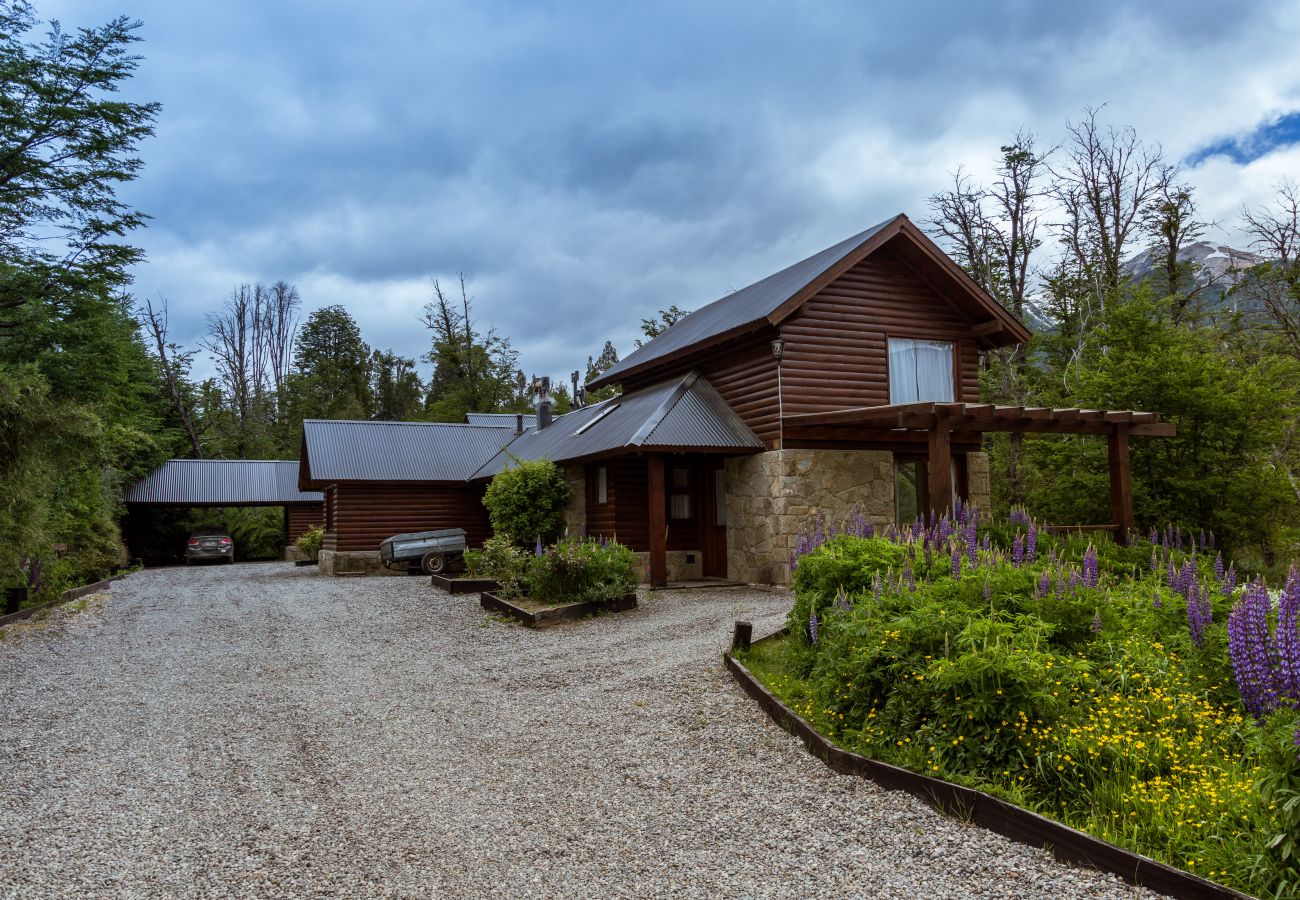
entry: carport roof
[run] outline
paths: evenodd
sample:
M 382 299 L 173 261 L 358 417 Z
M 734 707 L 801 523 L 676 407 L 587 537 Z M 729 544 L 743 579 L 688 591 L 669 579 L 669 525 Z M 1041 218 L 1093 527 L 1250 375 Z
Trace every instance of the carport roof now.
M 170 506 L 176 507 L 269 506 L 318 504 L 324 502 L 322 493 L 300 490 L 298 484 L 298 462 L 271 460 L 204 460 L 174 459 L 166 462 L 143 479 L 128 487 L 124 493 L 124 502 L 131 505 Z

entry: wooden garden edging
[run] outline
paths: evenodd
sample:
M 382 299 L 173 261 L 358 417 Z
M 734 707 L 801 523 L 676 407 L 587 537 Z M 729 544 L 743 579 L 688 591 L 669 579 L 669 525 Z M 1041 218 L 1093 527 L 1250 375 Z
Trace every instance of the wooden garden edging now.
M 1250 896 L 1117 846 L 977 790 L 961 786 L 844 750 L 833 744 L 774 695 L 729 651 L 724 653 L 725 665 L 746 693 L 759 704 L 774 722 L 800 739 L 809 751 L 837 773 L 868 778 L 888 790 L 903 790 L 919 798 L 941 812 L 985 828 L 1017 842 L 1036 847 L 1046 847 L 1061 862 L 1086 865 L 1117 876 L 1126 881 L 1183 900 L 1250 900 Z M 737 635 L 740 646 L 748 646 L 748 623 L 737 622 Z M 785 629 L 753 643 L 783 636 Z
M 498 612 L 514 617 L 531 628 L 543 628 L 566 620 L 579 619 L 604 612 L 616 612 L 629 610 L 637 607 L 637 596 L 633 594 L 611 601 L 601 602 L 569 603 L 534 611 L 515 604 L 491 592 L 485 591 L 480 594 L 480 603 L 483 609 L 492 612 Z
M 430 585 L 441 589 L 449 593 L 454 594 L 493 592 L 499 589 L 499 585 L 495 580 L 484 578 L 460 577 L 454 577 L 443 575 L 431 575 L 430 580 Z
M 27 619 L 38 613 L 105 589 L 113 582 L 125 578 L 128 573 L 122 573 L 109 578 L 63 592 L 58 599 L 38 606 L 25 608 L 11 614 L 0 616 L 0 626 Z

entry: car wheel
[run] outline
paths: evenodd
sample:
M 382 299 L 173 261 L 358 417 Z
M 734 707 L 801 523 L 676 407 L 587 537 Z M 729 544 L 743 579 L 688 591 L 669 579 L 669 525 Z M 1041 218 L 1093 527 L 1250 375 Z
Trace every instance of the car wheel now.
M 428 575 L 438 575 L 443 573 L 446 569 L 446 561 L 443 555 L 433 552 L 429 552 L 424 555 L 421 560 L 421 570 Z

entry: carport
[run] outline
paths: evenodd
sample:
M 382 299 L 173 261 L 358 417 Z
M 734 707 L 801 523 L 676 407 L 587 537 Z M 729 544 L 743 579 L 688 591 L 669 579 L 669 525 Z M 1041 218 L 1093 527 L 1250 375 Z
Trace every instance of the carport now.
M 164 509 L 246 507 L 282 507 L 284 511 L 284 545 L 290 545 L 310 527 L 324 524 L 324 498 L 322 492 L 301 490 L 298 486 L 299 462 L 276 460 L 202 460 L 174 459 L 166 462 L 144 478 L 127 488 L 122 498 L 129 512 L 135 509 Z

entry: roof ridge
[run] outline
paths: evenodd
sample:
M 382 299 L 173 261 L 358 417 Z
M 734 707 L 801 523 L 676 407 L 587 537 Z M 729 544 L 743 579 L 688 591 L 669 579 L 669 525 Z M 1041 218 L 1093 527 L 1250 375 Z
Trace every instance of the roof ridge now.
M 679 382 L 659 406 L 645 421 L 628 442 L 628 446 L 640 446 L 651 436 L 667 415 L 700 377 L 697 371 L 693 370 L 681 378 Z
M 466 428 L 499 428 L 504 429 L 510 426 L 480 425 L 462 422 L 436 422 L 393 420 L 353 420 L 331 419 L 304 419 L 303 424 L 371 425 L 380 426 L 450 426 Z

